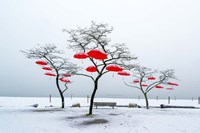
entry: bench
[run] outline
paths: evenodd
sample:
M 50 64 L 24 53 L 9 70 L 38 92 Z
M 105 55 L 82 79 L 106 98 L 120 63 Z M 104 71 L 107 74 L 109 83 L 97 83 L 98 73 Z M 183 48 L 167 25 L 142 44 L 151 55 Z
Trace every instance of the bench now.
M 95 105 L 97 109 L 97 106 L 109 106 L 113 108 L 114 108 L 115 105 L 116 107 L 116 102 L 94 102 L 94 107 Z

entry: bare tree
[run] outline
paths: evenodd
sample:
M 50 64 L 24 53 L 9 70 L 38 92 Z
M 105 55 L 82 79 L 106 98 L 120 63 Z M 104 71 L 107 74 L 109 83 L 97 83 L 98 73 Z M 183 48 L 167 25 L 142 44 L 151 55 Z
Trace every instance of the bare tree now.
M 48 64 L 51 69 L 55 72 L 56 77 L 55 82 L 56 80 L 56 85 L 61 98 L 62 106 L 60 107 L 64 108 L 65 106 L 64 97 L 64 93 L 68 88 L 67 84 L 70 82 L 64 82 L 65 89 L 62 89 L 59 81 L 65 74 L 69 74 L 69 75 L 77 72 L 78 68 L 76 65 L 68 61 L 69 60 L 64 58 L 60 55 L 63 54 L 63 51 L 59 50 L 58 51 L 56 45 L 50 44 L 49 45 L 41 46 L 38 47 L 33 49 L 28 50 L 24 50 L 20 51 L 23 52 L 26 56 L 27 58 L 32 59 L 41 59 L 45 60 Z
M 171 79 L 176 79 L 176 77 L 174 75 L 174 70 L 170 69 L 164 71 L 152 70 L 149 68 L 138 66 L 134 66 L 131 70 L 133 77 L 137 78 L 132 82 L 128 83 L 124 82 L 127 86 L 139 89 L 142 93 L 144 96 L 146 104 L 146 108 L 149 109 L 148 95 L 147 95 L 152 89 L 157 88 L 162 88 L 164 87 L 160 85 L 166 85 L 170 84 L 167 82 Z
M 82 73 L 77 73 L 77 75 L 80 75 L 88 77 L 92 80 L 94 84 L 94 88 L 92 93 L 90 102 L 89 115 L 91 115 L 92 114 L 93 104 L 96 92 L 98 88 L 99 79 L 105 74 L 110 72 L 106 70 L 106 67 L 111 64 L 115 64 L 125 68 L 129 65 L 130 61 L 131 61 L 137 58 L 133 56 L 132 56 L 129 50 L 125 45 L 126 44 L 117 44 L 111 45 L 110 43 L 111 39 L 107 36 L 113 31 L 113 28 L 108 26 L 107 24 L 102 23 L 98 24 L 94 22 L 92 22 L 91 26 L 88 28 L 82 28 L 78 27 L 77 29 L 71 30 L 62 30 L 69 34 L 69 36 L 68 43 L 69 41 L 68 47 L 74 50 L 75 51 L 82 52 L 86 53 L 91 50 L 96 49 L 103 51 L 107 56 L 108 58 L 104 60 L 98 60 L 98 61 L 93 58 L 89 57 L 89 60 L 93 66 L 95 66 L 97 70 L 97 72 L 96 76 L 92 76 L 88 74 Z

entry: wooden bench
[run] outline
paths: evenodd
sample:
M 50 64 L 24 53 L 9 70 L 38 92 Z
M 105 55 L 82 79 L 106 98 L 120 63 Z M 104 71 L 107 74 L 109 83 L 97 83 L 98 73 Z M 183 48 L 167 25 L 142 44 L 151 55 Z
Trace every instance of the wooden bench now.
M 114 108 L 115 105 L 116 107 L 116 102 L 94 102 L 94 107 L 95 105 L 97 109 L 97 106 L 109 106 L 113 108 Z

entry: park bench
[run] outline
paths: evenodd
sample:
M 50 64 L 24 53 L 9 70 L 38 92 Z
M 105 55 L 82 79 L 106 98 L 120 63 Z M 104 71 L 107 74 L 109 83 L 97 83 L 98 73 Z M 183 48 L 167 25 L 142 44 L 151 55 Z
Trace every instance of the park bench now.
M 95 105 L 97 109 L 97 106 L 109 106 L 113 108 L 114 108 L 115 105 L 116 107 L 116 102 L 94 102 L 94 107 Z

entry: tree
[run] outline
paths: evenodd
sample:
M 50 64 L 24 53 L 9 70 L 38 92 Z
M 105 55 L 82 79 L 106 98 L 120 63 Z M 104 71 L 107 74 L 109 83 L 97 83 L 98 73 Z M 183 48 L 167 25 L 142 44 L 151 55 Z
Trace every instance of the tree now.
M 103 55 L 106 55 L 106 58 L 98 60 L 98 56 L 96 59 L 90 56 L 88 56 L 88 58 L 97 74 L 92 76 L 93 75 L 82 73 L 77 73 L 75 74 L 80 75 L 88 77 L 93 81 L 94 88 L 91 97 L 90 101 L 89 114 L 90 116 L 92 114 L 93 104 L 96 92 L 98 88 L 98 85 L 100 78 L 110 71 L 106 70 L 106 67 L 112 64 L 114 64 L 124 68 L 126 68 L 132 60 L 136 59 L 136 57 L 132 56 L 129 50 L 125 45 L 126 44 L 115 44 L 111 45 L 110 43 L 111 39 L 107 36 L 113 31 L 113 28 L 103 23 L 98 24 L 94 22 L 92 22 L 91 26 L 88 28 L 79 28 L 71 30 L 64 30 L 65 33 L 66 31 L 69 35 L 68 44 L 68 48 L 72 49 L 72 50 L 88 54 L 87 53 L 92 50 L 100 50 Z
M 62 106 L 60 107 L 64 108 L 65 104 L 64 99 L 64 93 L 68 88 L 67 84 L 71 81 L 65 79 L 63 78 L 67 75 L 69 76 L 74 73 L 78 70 L 78 67 L 74 64 L 68 61 L 69 60 L 62 57 L 61 58 L 61 54 L 63 54 L 63 51 L 59 50 L 57 50 L 57 48 L 55 45 L 51 44 L 50 45 L 40 46 L 36 48 L 28 50 L 20 51 L 23 52 L 25 54 L 27 58 L 32 59 L 43 59 L 55 73 L 55 75 L 54 74 L 52 75 L 47 73 L 47 75 L 53 76 L 56 76 L 56 80 L 55 78 L 57 88 L 61 98 Z M 64 83 L 65 89 L 62 89 L 59 81 L 61 81 Z
M 134 66 L 131 70 L 133 77 L 137 78 L 132 82 L 128 83 L 124 82 L 127 86 L 139 89 L 142 93 L 144 96 L 146 104 L 146 109 L 149 109 L 148 95 L 147 95 L 151 90 L 155 88 L 160 89 L 164 87 L 160 85 L 173 85 L 177 86 L 177 84 L 169 82 L 167 82 L 171 79 L 176 79 L 174 75 L 174 70 L 170 69 L 164 71 L 152 70 L 148 68 L 139 66 Z

